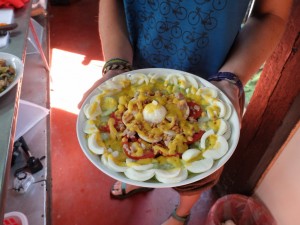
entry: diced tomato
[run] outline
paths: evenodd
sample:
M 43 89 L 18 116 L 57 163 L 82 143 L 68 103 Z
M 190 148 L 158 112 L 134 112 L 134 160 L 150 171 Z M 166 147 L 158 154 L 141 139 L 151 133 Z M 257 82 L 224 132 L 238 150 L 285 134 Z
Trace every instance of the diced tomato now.
M 205 132 L 201 130 L 193 135 L 192 140 L 187 142 L 188 145 L 192 144 L 197 141 L 199 141 L 204 133 Z
M 188 106 L 189 106 L 190 112 L 189 117 L 192 117 L 194 119 L 199 119 L 197 118 L 201 117 L 202 111 L 200 105 L 196 104 L 198 103 L 192 102 L 187 102 Z
M 108 117 L 115 119 L 113 120 L 115 120 L 114 127 L 115 127 L 118 132 L 119 130 L 120 125 L 123 125 L 122 119 L 117 117 L 114 112 Z M 110 130 L 109 131 L 109 127 L 110 126 L 107 125 L 99 127 L 99 130 L 103 132 L 109 132 Z
M 124 141 L 122 141 L 123 150 L 127 157 L 136 160 L 150 158 L 154 158 L 155 156 L 153 149 L 144 149 L 143 154 L 144 155 L 138 156 L 134 155 L 132 151 L 131 152 L 131 147 L 134 142 L 138 142 L 140 143 L 138 139 L 136 138 L 131 138 Z
M 109 126 L 107 125 L 103 126 L 100 126 L 99 129 L 101 132 L 109 133 L 110 129 L 109 131 Z

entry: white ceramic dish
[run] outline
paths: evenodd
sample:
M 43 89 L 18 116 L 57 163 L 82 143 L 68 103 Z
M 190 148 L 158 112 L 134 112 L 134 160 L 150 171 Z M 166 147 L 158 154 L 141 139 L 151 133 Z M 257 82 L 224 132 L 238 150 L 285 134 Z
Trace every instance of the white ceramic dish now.
M 23 72 L 24 68 L 23 63 L 21 60 L 21 59 L 14 55 L 8 53 L 0 52 L 0 59 L 2 59 L 6 60 L 6 64 L 14 67 L 16 71 L 16 75 L 12 83 L 10 83 L 8 87 L 3 91 L 0 93 L 0 97 L 4 95 L 10 91 L 10 89 L 11 89 L 18 83 L 19 79 L 23 76 Z
M 211 169 L 205 172 L 198 174 L 190 174 L 186 180 L 176 183 L 168 184 L 170 183 L 161 183 L 153 179 L 144 182 L 136 181 L 132 180 L 128 178 L 122 173 L 115 172 L 106 167 L 101 161 L 100 156 L 93 154 L 88 148 L 87 144 L 87 140 L 83 131 L 86 118 L 83 111 L 83 107 L 80 111 L 77 120 L 77 134 L 78 140 L 83 151 L 87 158 L 100 170 L 104 173 L 113 178 L 120 181 L 130 184 L 140 186 L 158 188 L 162 188 L 179 186 L 191 183 L 202 179 L 208 176 L 223 166 L 229 159 L 233 153 L 237 145 L 239 139 L 240 131 L 238 116 L 231 103 L 227 97 L 221 92 L 220 98 L 228 103 L 232 108 L 232 114 L 228 121 L 230 123 L 232 130 L 231 136 L 228 141 L 229 145 L 229 149 L 227 153 L 220 159 L 215 161 Z M 216 87 L 209 82 L 203 79 L 192 74 L 180 71 L 169 69 L 149 68 L 151 69 L 142 69 L 129 72 L 125 74 L 144 73 L 144 74 L 155 73 L 170 74 L 179 73 L 195 77 L 199 81 L 205 86 L 210 87 Z M 100 92 L 100 90 L 96 88 L 87 98 L 84 103 L 83 106 L 88 103 L 92 97 Z

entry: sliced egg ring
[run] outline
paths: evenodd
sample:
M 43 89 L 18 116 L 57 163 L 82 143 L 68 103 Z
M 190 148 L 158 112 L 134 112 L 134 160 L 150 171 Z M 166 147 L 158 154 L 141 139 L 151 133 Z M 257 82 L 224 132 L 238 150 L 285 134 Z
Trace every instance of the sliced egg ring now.
M 108 80 L 104 82 L 104 84 L 103 82 L 99 88 L 100 90 L 105 91 L 110 91 L 114 90 L 121 91 L 123 87 L 121 86 L 123 85 L 117 82 L 112 81 L 114 80 Z
M 218 94 L 218 90 L 216 88 L 208 87 L 201 87 L 201 89 L 200 87 L 196 93 L 197 95 L 201 95 L 204 98 L 210 101 L 212 99 L 213 99 L 217 98 Z
M 165 86 L 167 86 L 169 84 L 173 85 L 178 86 L 181 88 L 185 88 L 187 87 L 186 83 L 186 79 L 184 75 L 177 73 L 175 74 L 171 74 L 167 75 L 167 77 L 165 81 Z
M 232 113 L 232 109 L 230 104 L 226 102 L 224 102 L 226 108 L 226 112 L 224 116 L 224 118 L 226 121 L 229 120 L 230 116 L 231 118 Z
M 210 158 L 215 160 L 219 159 L 224 156 L 227 152 L 229 148 L 227 140 L 222 136 L 217 136 L 217 139 L 215 144 L 212 149 L 208 149 L 203 152 L 203 157 L 206 158 Z
M 169 184 L 174 183 L 178 183 L 187 179 L 188 177 L 188 172 L 186 168 L 182 168 L 181 167 L 180 172 L 177 176 L 173 177 L 169 177 L 164 175 L 165 174 L 161 174 L 157 173 L 155 176 L 158 181 L 162 183 L 166 183 Z
M 140 171 L 136 170 L 133 168 L 128 168 L 128 169 L 124 171 L 124 174 L 130 179 L 137 181 L 145 181 L 151 179 L 155 174 L 155 169 L 146 170 Z
M 102 111 L 100 105 L 98 101 L 92 101 L 91 103 L 84 105 L 83 110 L 84 113 L 87 119 L 94 119 L 98 116 L 101 115 Z
M 222 135 L 226 140 L 229 140 L 231 136 L 232 130 L 231 132 L 231 127 L 230 123 L 226 120 L 225 121 L 227 128 L 226 132 Z
M 124 162 L 124 166 L 121 166 L 116 163 L 115 162 L 113 158 L 114 158 L 113 155 L 109 154 L 107 158 L 107 163 L 108 167 L 115 171 L 116 172 L 124 172 L 126 171 L 128 167 L 126 165 L 125 167 L 125 163 Z
M 116 84 L 123 86 L 121 87 L 126 87 L 130 85 L 130 82 L 127 76 L 123 74 L 124 75 L 119 75 L 112 78 L 112 81 Z
M 223 118 L 226 114 L 226 107 L 224 103 L 220 100 L 215 100 L 211 102 L 211 105 L 206 108 L 207 110 L 207 114 L 210 119 L 214 119 L 215 117 L 219 118 Z
M 226 122 L 226 120 L 222 119 L 217 120 L 219 121 L 219 125 L 218 130 L 216 134 L 218 135 L 222 135 L 225 134 L 228 128 L 228 126 Z
M 199 84 L 196 79 L 192 76 L 185 76 L 185 77 L 188 81 L 190 85 L 197 89 L 199 88 Z
M 102 156 L 101 154 L 101 160 L 102 164 L 108 168 L 110 168 L 108 164 L 108 159 L 107 154 L 103 154 Z
M 194 173 L 202 173 L 211 169 L 214 163 L 214 159 L 212 158 L 206 158 L 199 160 L 188 163 L 185 164 L 186 169 L 191 172 Z
M 143 171 L 151 169 L 155 166 L 154 165 L 153 163 L 141 164 L 138 163 L 132 159 L 128 158 L 127 157 L 126 162 L 127 166 L 134 169 L 138 171 Z
M 182 155 L 182 160 L 187 161 L 185 162 L 192 160 L 194 158 L 198 157 L 201 153 L 202 152 L 198 149 L 189 149 L 185 151 Z
M 141 132 L 137 132 L 138 136 L 145 141 L 151 143 L 156 143 L 162 140 L 163 137 L 161 136 L 154 136 L 152 137 L 148 136 L 145 134 Z
M 207 131 L 202 135 L 202 136 L 200 140 L 200 148 L 202 149 L 206 149 L 206 140 L 210 135 L 214 135 L 214 131 L 211 129 Z
M 167 75 L 163 74 L 153 73 L 155 74 L 150 74 L 149 78 L 150 76 L 150 83 L 154 83 L 160 80 L 164 82 L 166 77 L 166 76 Z
M 181 168 L 177 167 L 178 168 L 168 169 L 155 169 L 155 172 L 156 176 L 164 178 L 172 178 L 177 177 L 180 173 L 181 172 Z
M 140 73 L 135 73 L 134 75 L 130 74 L 128 74 L 128 79 L 132 82 L 130 83 L 140 85 L 144 83 L 145 83 L 147 86 L 149 82 L 149 78 L 146 74 Z
M 100 132 L 96 132 L 89 135 L 88 140 L 88 146 L 91 151 L 95 154 L 100 155 L 104 153 L 105 147 L 99 145 L 98 142 L 100 138 L 101 140 Z
M 99 132 L 99 130 L 95 124 L 95 121 L 93 120 L 86 120 L 84 127 L 84 133 L 89 134 L 95 133 Z

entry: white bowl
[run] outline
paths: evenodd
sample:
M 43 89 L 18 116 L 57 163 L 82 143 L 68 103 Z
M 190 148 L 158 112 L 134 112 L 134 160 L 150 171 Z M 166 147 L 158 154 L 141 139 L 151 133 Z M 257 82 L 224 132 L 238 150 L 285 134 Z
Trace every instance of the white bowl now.
M 15 70 L 16 74 L 16 75 L 12 83 L 10 83 L 8 87 L 3 91 L 0 93 L 0 97 L 4 95 L 10 91 L 10 89 L 11 89 L 17 84 L 19 80 L 23 75 L 24 66 L 22 60 L 18 57 L 14 55 L 8 53 L 0 52 L 0 59 L 2 59 L 6 60 L 6 64 L 9 65 L 13 66 Z
M 77 136 L 81 147 L 84 153 L 89 160 L 100 170 L 104 173 L 111 177 L 115 179 L 129 184 L 146 187 L 161 188 L 172 187 L 179 186 L 191 183 L 202 179 L 208 176 L 223 166 L 229 159 L 233 153 L 237 145 L 239 139 L 240 131 L 239 121 L 237 113 L 234 108 L 229 99 L 220 91 L 220 98 L 231 106 L 232 110 L 232 115 L 228 121 L 231 125 L 232 131 L 230 139 L 228 140 L 229 148 L 228 152 L 221 158 L 215 161 L 211 169 L 205 172 L 197 174 L 190 174 L 186 180 L 176 183 L 161 183 L 154 179 L 148 180 L 143 182 L 132 180 L 128 178 L 122 173 L 115 172 L 106 167 L 101 161 L 100 156 L 93 154 L 89 149 L 87 145 L 87 140 L 83 131 L 86 118 L 83 111 L 83 106 L 89 102 L 92 97 L 100 92 L 97 87 L 87 98 L 83 104 L 78 116 L 77 121 Z M 216 87 L 209 82 L 199 77 L 192 74 L 181 71 L 170 69 L 148 68 L 150 69 L 144 69 L 136 70 L 124 73 L 125 74 L 129 74 L 142 73 L 146 74 L 153 73 L 170 74 L 179 73 L 194 77 L 199 81 L 205 86 L 210 87 Z

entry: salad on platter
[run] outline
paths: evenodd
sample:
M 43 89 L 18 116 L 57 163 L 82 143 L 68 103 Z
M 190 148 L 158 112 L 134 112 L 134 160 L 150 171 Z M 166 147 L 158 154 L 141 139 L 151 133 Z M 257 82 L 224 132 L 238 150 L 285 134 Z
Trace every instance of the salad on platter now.
M 204 178 L 222 166 L 229 158 L 235 149 L 239 133 L 232 139 L 232 132 L 238 125 L 236 113 L 229 101 L 220 90 L 202 79 L 194 75 L 175 70 L 153 69 L 146 69 L 124 73 L 102 83 L 98 88 L 87 100 L 81 110 L 83 121 L 79 131 L 84 137 L 79 139 L 85 151 L 89 151 L 88 155 L 96 156 L 101 164 L 109 175 L 115 173 L 119 174 L 135 182 L 150 182 L 174 185 Z

